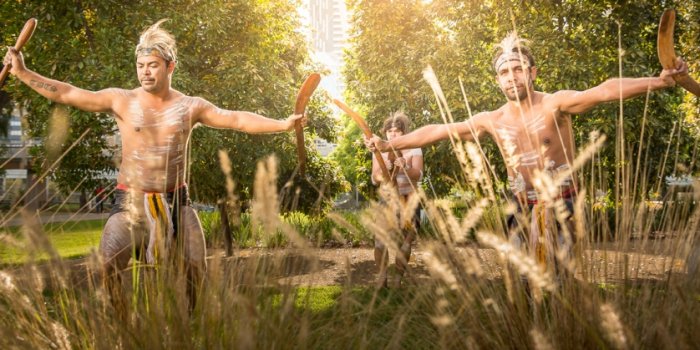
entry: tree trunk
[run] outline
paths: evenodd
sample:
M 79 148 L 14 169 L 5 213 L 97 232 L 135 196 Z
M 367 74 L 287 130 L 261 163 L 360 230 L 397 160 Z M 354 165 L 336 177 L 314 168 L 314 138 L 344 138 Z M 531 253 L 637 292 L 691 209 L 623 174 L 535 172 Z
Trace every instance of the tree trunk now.
M 227 257 L 231 257 L 233 254 L 233 234 L 229 220 L 229 215 L 226 200 L 219 200 L 219 206 L 221 225 L 221 231 L 223 235 L 224 239 L 225 248 Z
M 81 193 L 79 199 L 79 205 L 81 209 L 85 207 L 87 203 L 87 195 L 85 191 L 86 190 L 81 190 Z

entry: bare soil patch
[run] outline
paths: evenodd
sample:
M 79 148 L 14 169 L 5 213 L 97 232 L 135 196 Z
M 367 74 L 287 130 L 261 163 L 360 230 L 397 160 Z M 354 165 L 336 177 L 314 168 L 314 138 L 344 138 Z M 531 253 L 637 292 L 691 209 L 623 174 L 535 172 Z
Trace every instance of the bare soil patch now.
M 247 249 L 237 250 L 232 258 L 225 258 L 231 263 L 242 263 L 257 258 L 256 263 L 269 272 L 268 281 L 273 283 L 299 285 L 373 285 L 377 271 L 372 248 L 317 248 L 304 250 L 290 249 Z M 603 243 L 596 244 L 593 249 L 584 250 L 583 256 L 585 269 L 579 268 L 577 275 L 596 282 L 614 282 L 626 275 L 631 279 L 665 279 L 672 273 L 684 273 L 686 262 L 674 256 L 672 248 L 662 249 L 638 242 L 633 242 L 623 248 Z M 496 250 L 479 247 L 475 244 L 471 244 L 454 248 L 465 253 L 475 253 L 482 263 L 486 278 L 496 279 L 501 277 L 501 264 Z M 428 279 L 429 272 L 424 259 L 429 252 L 418 242 L 413 248 L 407 280 L 417 282 Z M 211 250 L 209 259 L 223 257 L 223 250 Z M 394 256 L 390 257 L 390 273 L 393 267 Z M 621 269 L 626 263 L 628 267 L 626 272 Z M 672 242 L 666 241 L 670 248 Z M 265 263 L 259 263 L 262 258 Z

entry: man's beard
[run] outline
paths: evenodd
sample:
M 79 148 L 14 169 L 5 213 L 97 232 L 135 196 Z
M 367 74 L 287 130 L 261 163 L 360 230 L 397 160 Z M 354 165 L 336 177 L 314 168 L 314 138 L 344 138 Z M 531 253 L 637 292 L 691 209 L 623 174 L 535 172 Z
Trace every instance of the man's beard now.
M 157 90 L 158 89 L 158 85 L 154 80 L 152 83 L 147 85 L 142 83 L 141 85 L 144 91 L 148 92 L 152 92 Z
M 530 89 L 531 84 L 529 84 L 523 89 L 518 89 L 514 90 L 510 88 L 505 91 L 506 98 L 510 101 L 522 101 L 528 97 L 528 93 Z

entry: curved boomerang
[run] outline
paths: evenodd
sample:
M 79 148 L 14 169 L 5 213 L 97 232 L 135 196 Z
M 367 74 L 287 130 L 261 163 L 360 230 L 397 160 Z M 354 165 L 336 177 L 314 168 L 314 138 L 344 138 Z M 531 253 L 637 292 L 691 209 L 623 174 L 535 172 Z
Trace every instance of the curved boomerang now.
M 664 69 L 673 69 L 676 65 L 676 57 L 674 47 L 674 40 L 673 38 L 675 22 L 675 10 L 671 9 L 666 9 L 661 18 L 659 25 L 657 41 L 657 51 L 660 63 Z M 677 83 L 688 91 L 699 97 L 700 95 L 700 84 L 687 74 L 685 75 L 674 77 Z
M 332 102 L 347 114 L 357 123 L 359 127 L 366 137 L 371 138 L 373 134 L 363 118 L 356 112 L 348 107 L 346 104 L 337 99 L 333 99 Z M 385 179 L 391 179 L 392 177 L 385 165 L 384 162 L 378 161 L 380 167 L 383 175 Z M 382 159 L 381 151 L 377 150 L 373 152 L 377 160 Z
M 311 73 L 306 79 L 302 85 L 297 95 L 294 111 L 294 114 L 303 114 L 311 96 L 319 84 L 321 79 L 320 74 L 316 73 Z M 299 172 L 303 177 L 305 174 L 306 158 L 307 158 L 303 131 L 303 127 L 300 120 L 295 121 L 295 130 L 297 146 L 297 151 Z
M 18 38 L 14 47 L 16 50 L 20 51 L 26 43 L 32 36 L 37 24 L 37 20 L 34 18 L 30 18 L 25 24 Z M 9 74 L 11 66 L 9 63 L 8 65 L 4 66 L 0 74 L 0 89 L 4 84 L 5 80 Z

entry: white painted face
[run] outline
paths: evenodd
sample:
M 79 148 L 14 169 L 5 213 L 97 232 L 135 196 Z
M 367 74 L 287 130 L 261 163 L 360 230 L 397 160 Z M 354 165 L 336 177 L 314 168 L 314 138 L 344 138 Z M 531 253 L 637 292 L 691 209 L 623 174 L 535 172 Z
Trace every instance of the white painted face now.
M 403 135 L 403 133 L 400 129 L 396 127 L 393 127 L 386 131 L 386 136 L 387 140 L 392 140 L 392 139 Z
M 145 91 L 153 93 L 161 91 L 164 89 L 169 88 L 170 76 L 174 67 L 174 62 L 168 65 L 164 59 L 160 57 L 151 55 L 145 55 L 137 58 L 136 66 L 137 70 L 137 76 L 142 87 Z
M 526 63 L 522 63 L 518 60 L 510 60 L 500 65 L 498 69 L 496 77 L 500 87 L 503 92 L 510 101 L 521 101 L 527 98 L 528 91 L 533 90 L 533 82 L 536 76 L 536 67 L 531 67 Z

